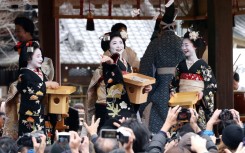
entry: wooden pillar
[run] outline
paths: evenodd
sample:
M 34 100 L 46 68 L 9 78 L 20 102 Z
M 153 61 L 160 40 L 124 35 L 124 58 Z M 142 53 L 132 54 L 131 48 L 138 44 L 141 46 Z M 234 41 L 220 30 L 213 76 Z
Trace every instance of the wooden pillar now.
M 39 12 L 38 10 L 39 30 L 39 37 L 44 56 L 52 59 L 54 66 L 55 73 L 54 80 L 58 82 L 60 82 L 60 63 L 59 44 L 59 20 L 55 18 L 54 19 L 53 10 L 53 5 L 54 1 L 52 0 L 38 0 L 38 6 Z
M 218 89 L 217 90 L 215 102 L 216 102 L 216 107 L 220 109 L 223 108 L 234 108 L 233 99 L 233 64 L 232 30 L 232 0 L 222 0 L 222 2 L 219 0 L 208 0 L 208 37 L 209 43 L 208 47 L 209 53 L 208 57 L 209 61 L 209 64 L 212 68 L 214 70 L 217 81 L 217 85 Z

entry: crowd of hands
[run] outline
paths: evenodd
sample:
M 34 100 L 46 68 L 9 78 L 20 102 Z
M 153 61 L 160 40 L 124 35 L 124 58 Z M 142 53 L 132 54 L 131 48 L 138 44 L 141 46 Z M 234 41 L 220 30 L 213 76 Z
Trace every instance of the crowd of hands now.
M 81 152 L 85 153 L 89 153 L 89 145 L 90 141 L 87 136 L 80 137 L 78 133 L 74 131 L 69 131 L 70 135 L 70 139 L 69 143 L 70 151 L 73 153 L 77 153 Z M 176 125 L 178 121 L 177 120 L 178 113 L 181 111 L 181 107 L 177 106 L 169 109 L 168 114 L 166 120 L 161 129 L 161 131 L 165 132 L 170 137 L 168 132 L 172 126 Z M 194 152 L 201 153 L 208 152 L 206 145 L 207 140 L 197 135 L 191 137 L 191 150 Z M 120 146 L 122 148 L 125 150 L 125 153 L 133 153 L 133 143 L 136 138 L 132 129 L 126 127 L 122 127 L 127 131 L 131 133 L 130 134 L 128 142 Z M 36 153 L 43 153 L 45 149 L 46 145 L 46 136 L 41 133 L 40 137 L 42 141 L 38 144 L 34 136 L 32 139 L 33 143 L 33 147 Z M 201 130 L 197 124 L 198 114 L 195 109 L 190 109 L 189 108 L 191 115 L 189 123 L 195 133 L 199 133 Z M 84 122 L 84 126 L 90 136 L 98 133 L 98 128 L 100 119 L 95 120 L 94 116 L 92 117 L 91 126 Z M 219 116 L 222 110 L 216 109 L 210 119 L 207 123 L 206 130 L 213 130 L 213 126 L 220 122 Z M 243 123 L 240 121 L 239 112 L 233 109 L 228 110 L 231 112 L 236 123 L 243 128 Z M 173 140 L 165 144 L 164 148 L 165 152 L 178 144 L 178 141 Z M 245 147 L 243 146 L 243 142 L 241 142 L 237 149 L 235 153 L 245 153 Z M 216 143 L 216 136 L 210 136 L 214 144 Z M 231 151 L 225 148 L 225 153 L 231 153 Z M 123 118 L 119 121 L 122 123 L 127 119 Z M 113 124 L 118 127 L 121 125 L 115 122 Z

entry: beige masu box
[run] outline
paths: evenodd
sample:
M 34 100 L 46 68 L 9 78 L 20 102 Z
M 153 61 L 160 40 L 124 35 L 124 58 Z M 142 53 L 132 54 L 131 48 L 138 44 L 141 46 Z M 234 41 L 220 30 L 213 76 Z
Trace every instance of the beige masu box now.
M 124 80 L 127 92 L 131 103 L 138 104 L 139 104 L 143 103 L 147 101 L 148 93 L 143 93 L 143 90 L 146 85 L 150 85 L 155 83 L 155 78 L 147 76 L 142 74 L 136 73 L 131 73 L 123 75 Z
M 55 89 L 47 89 L 47 91 L 46 93 L 50 95 L 48 95 L 49 99 L 48 101 L 49 109 L 49 113 L 56 114 L 68 114 L 69 104 L 69 95 L 74 92 L 76 91 L 76 87 L 72 86 L 60 86 L 59 88 Z
M 174 106 L 178 105 L 182 107 L 191 108 L 195 108 L 195 104 L 197 103 L 198 99 L 197 92 L 179 92 L 181 93 L 176 93 L 175 96 L 170 98 L 169 102 L 169 106 Z

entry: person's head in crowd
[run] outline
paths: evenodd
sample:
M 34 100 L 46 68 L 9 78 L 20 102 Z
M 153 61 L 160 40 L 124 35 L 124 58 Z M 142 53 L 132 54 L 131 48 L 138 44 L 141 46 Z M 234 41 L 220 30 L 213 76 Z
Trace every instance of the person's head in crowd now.
M 105 51 L 109 50 L 112 55 L 116 53 L 120 55 L 121 55 L 125 48 L 126 44 L 125 43 L 125 39 L 124 41 L 125 36 L 121 34 L 122 33 L 116 31 L 116 32 L 105 33 L 103 37 L 101 39 L 101 49 L 102 47 L 103 51 Z
M 80 113 L 84 113 L 84 105 L 81 103 L 77 103 L 75 104 L 74 104 L 73 108 L 77 109 L 79 112 Z
M 190 153 L 192 152 L 187 149 L 181 146 L 177 145 L 175 146 L 174 146 L 168 150 L 167 150 L 163 153 Z
M 126 153 L 125 149 L 123 148 L 117 148 L 119 149 L 115 149 L 109 152 L 110 153 Z
M 17 153 L 18 147 L 16 141 L 9 137 L 5 136 L 4 137 L 0 137 L 0 147 L 4 152 L 5 153 Z
M 195 136 L 196 134 L 192 132 L 191 132 L 184 134 L 181 138 L 178 144 L 179 146 L 185 148 L 190 151 L 191 151 L 191 136 Z
M 0 112 L 0 129 L 3 128 L 5 120 L 5 113 L 4 112 Z
M 187 31 L 184 35 L 183 41 L 182 44 L 182 49 L 186 57 L 197 56 L 196 53 L 198 51 L 202 52 L 206 49 L 206 45 L 205 42 L 199 34 L 198 32 L 194 31 Z
M 99 137 L 96 141 L 94 145 L 94 149 L 96 153 L 107 153 L 115 149 L 119 148 L 119 144 L 117 140 L 118 139 L 104 138 Z
M 222 109 L 222 110 L 219 115 L 220 124 L 219 122 L 218 126 L 220 135 L 221 134 L 224 128 L 228 126 L 233 124 L 237 124 L 234 117 L 233 116 L 232 112 L 231 111 L 233 110 L 226 109 Z
M 27 153 L 28 151 L 28 147 L 24 146 L 19 146 L 18 148 L 18 152 L 23 153 Z
M 16 36 L 19 41 L 24 42 L 32 40 L 33 38 L 34 31 L 35 27 L 32 20 L 28 18 L 24 17 L 17 17 L 17 19 L 16 17 L 14 21 L 15 27 L 15 34 Z
M 239 84 L 240 78 L 238 73 L 236 71 L 233 76 L 233 90 L 238 90 L 239 86 Z
M 219 148 L 221 148 L 225 146 L 229 149 L 229 150 L 234 151 L 236 150 L 239 144 L 239 143 L 243 141 L 244 133 L 244 129 L 237 125 L 233 124 L 228 126 L 223 129 L 222 134 L 221 140 L 222 140 L 220 145 Z
M 179 136 L 182 136 L 186 134 L 187 133 L 191 132 L 195 132 L 190 125 L 190 123 L 187 123 L 185 124 L 178 130 Z
M 127 37 L 128 39 L 127 30 L 127 26 L 125 24 L 121 23 L 117 23 L 113 25 L 111 29 L 111 32 L 119 32 L 126 37 L 122 38 L 126 41 Z
M 51 153 L 61 153 L 61 152 L 70 150 L 69 144 L 68 143 L 64 143 L 56 141 L 57 142 L 55 142 L 51 145 L 50 152 Z
M 134 140 L 133 148 L 134 152 L 144 152 L 149 142 L 151 135 L 150 131 L 148 129 L 145 125 L 141 123 L 136 119 L 132 119 L 134 118 L 127 120 L 120 125 L 123 127 L 127 127 L 131 129 L 132 129 L 133 132 L 136 138 L 135 142 Z
M 36 69 L 34 68 L 40 68 L 42 64 L 43 60 L 42 52 L 39 46 L 39 43 L 36 41 L 30 41 L 25 45 L 28 46 L 24 48 L 21 52 L 19 59 L 20 63 L 19 61 L 19 68 L 30 66 L 32 66 L 28 68 Z
M 127 31 L 127 26 L 123 23 L 118 23 L 114 24 L 111 28 L 111 32 L 117 32 L 115 31 L 120 32 L 123 30 Z

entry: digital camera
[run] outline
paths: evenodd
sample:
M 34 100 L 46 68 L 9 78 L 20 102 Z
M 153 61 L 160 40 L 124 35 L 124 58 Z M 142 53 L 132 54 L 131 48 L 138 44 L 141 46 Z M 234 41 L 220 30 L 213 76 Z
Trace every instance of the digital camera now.
M 129 137 L 131 134 L 131 133 L 127 131 L 120 127 L 121 128 L 115 129 L 101 129 L 100 134 L 101 137 L 104 138 L 118 139 L 121 143 L 127 143 L 129 139 Z
M 227 126 L 231 124 L 235 124 L 236 123 L 234 119 L 233 121 L 233 116 L 231 112 L 227 109 L 222 109 L 221 114 L 220 112 L 219 118 L 221 121 L 219 125 L 220 131 L 221 134 L 221 130 Z
M 32 147 L 33 147 L 32 137 L 35 137 L 37 142 L 37 143 L 41 143 L 40 133 L 41 134 L 43 134 L 43 131 L 37 131 L 30 133 L 26 133 L 22 136 L 18 138 L 17 143 L 17 145 L 21 146 Z
M 219 119 L 223 121 L 233 120 L 233 116 L 231 112 L 227 109 L 222 109 L 222 110 L 219 116 Z
M 191 115 L 191 114 L 190 110 L 186 108 L 182 108 L 180 112 L 178 113 L 177 120 L 182 121 L 184 121 L 188 120 L 189 122 Z
M 58 132 L 57 134 L 57 138 L 58 142 L 65 143 L 69 143 L 70 139 L 70 133 L 66 132 Z

